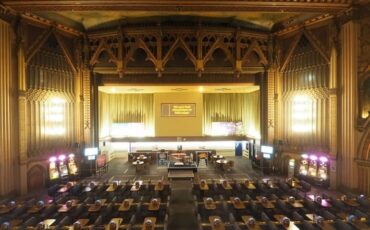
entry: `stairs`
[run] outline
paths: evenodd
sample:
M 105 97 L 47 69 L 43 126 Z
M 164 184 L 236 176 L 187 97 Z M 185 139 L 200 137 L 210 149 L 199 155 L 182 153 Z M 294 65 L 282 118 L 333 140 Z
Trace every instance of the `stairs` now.
M 207 164 L 206 159 L 203 158 L 199 159 L 198 169 L 199 168 L 207 168 Z

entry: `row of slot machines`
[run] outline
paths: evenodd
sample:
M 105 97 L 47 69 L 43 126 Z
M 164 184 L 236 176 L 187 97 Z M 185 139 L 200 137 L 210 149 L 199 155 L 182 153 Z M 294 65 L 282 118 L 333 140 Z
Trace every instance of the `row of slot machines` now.
M 329 182 L 329 159 L 325 156 L 321 156 L 313 154 L 302 154 L 301 157 L 299 168 L 299 176 L 308 179 L 310 179 L 315 182 L 320 182 L 324 184 L 328 184 Z
M 74 177 L 78 176 L 79 172 L 79 168 L 77 164 L 75 154 L 72 153 L 67 156 L 65 155 L 59 155 L 58 157 L 54 156 L 49 158 L 49 178 L 50 182 L 53 182 L 65 179 L 71 179 Z

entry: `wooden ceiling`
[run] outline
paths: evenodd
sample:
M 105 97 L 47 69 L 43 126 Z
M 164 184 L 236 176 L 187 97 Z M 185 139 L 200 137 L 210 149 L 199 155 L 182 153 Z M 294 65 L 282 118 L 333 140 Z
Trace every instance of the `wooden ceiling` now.
M 160 23 L 165 20 L 183 17 L 192 17 L 196 20 L 223 21 L 233 25 L 236 25 L 258 30 L 270 31 L 274 28 L 281 28 L 301 23 L 306 20 L 312 18 L 325 14 L 334 14 L 346 10 L 354 3 L 365 1 L 366 0 L 276 0 L 272 1 L 264 0 L 206 0 L 204 1 L 194 0 L 84 0 L 74 1 L 68 0 L 0 0 L 3 5 L 19 12 L 26 13 L 31 13 L 72 28 L 82 32 L 96 29 L 100 29 L 114 26 L 122 22 L 126 23 L 145 22 L 150 22 L 154 21 Z

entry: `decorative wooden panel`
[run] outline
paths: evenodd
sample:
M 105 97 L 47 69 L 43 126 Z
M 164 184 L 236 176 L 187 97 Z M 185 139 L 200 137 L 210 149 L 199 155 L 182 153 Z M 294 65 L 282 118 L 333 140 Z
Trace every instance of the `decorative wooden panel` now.
M 55 153 L 57 151 L 66 151 L 73 146 L 76 138 L 75 128 L 75 110 L 74 77 L 73 72 L 57 41 L 51 36 L 37 53 L 32 58 L 27 66 L 26 74 L 27 84 L 26 99 L 27 97 L 28 125 L 28 157 L 34 157 L 40 155 Z
M 8 194 L 16 189 L 18 182 L 17 178 L 18 162 L 16 136 L 16 128 L 15 124 L 17 116 L 15 112 L 16 106 L 16 100 L 14 92 L 16 89 L 16 85 L 14 81 L 15 77 L 12 68 L 13 64 L 12 51 L 12 42 L 14 38 L 10 25 L 0 20 L 0 196 L 3 195 Z

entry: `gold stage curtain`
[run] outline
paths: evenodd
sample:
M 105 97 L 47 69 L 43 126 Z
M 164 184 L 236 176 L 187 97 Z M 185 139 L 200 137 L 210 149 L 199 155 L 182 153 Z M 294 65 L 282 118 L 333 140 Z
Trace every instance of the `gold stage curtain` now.
M 243 124 L 244 134 L 251 137 L 260 138 L 260 94 L 259 90 L 251 93 L 219 93 L 203 94 L 204 117 L 203 121 L 204 125 L 204 135 L 212 135 L 212 122 L 242 122 Z
M 113 123 L 144 123 L 145 129 L 145 136 L 154 136 L 154 98 L 153 94 L 110 94 L 99 92 L 99 133 L 100 138 L 108 137 L 111 136 L 112 126 Z

